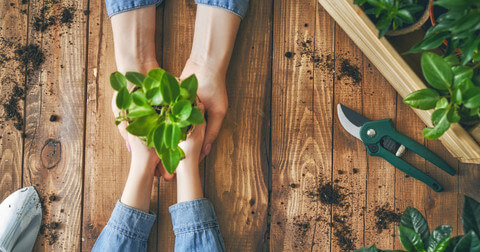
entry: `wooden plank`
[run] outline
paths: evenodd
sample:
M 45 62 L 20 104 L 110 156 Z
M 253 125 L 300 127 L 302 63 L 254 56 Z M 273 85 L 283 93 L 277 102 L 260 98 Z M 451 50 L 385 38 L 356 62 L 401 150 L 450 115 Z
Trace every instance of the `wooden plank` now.
M 39 72 L 35 72 L 27 79 L 26 108 L 26 115 L 24 167 L 24 185 L 35 185 L 43 200 L 43 224 L 47 225 L 37 239 L 35 251 L 50 251 L 55 250 L 76 251 L 80 249 L 81 218 L 82 200 L 82 179 L 85 117 L 84 116 L 85 99 L 86 33 L 86 18 L 82 11 L 87 8 L 88 1 L 35 1 L 31 0 L 29 8 L 29 25 L 28 44 L 38 45 L 45 54 L 45 61 Z M 55 24 L 48 27 L 36 29 L 37 17 L 41 17 L 41 13 L 45 13 L 45 20 L 52 16 L 56 19 Z
M 4 199 L 11 193 L 22 187 L 22 176 L 23 142 L 22 134 L 24 131 L 24 100 L 25 76 L 20 72 L 25 70 L 24 65 L 16 59 L 14 51 L 20 46 L 25 46 L 27 38 L 27 16 L 26 11 L 29 4 L 22 4 L 22 1 L 3 1 L 0 5 L 0 49 L 2 52 L 0 55 L 0 98 L 2 106 L 0 108 L 0 202 Z
M 363 143 L 345 131 L 336 117 L 336 122 L 334 126 L 333 140 L 333 174 L 332 178 L 335 185 L 339 187 L 340 192 L 345 195 L 345 199 L 339 204 L 333 206 L 332 227 L 332 251 L 338 251 L 351 250 L 363 246 L 364 242 L 364 224 L 367 170 L 367 166 L 366 151 Z M 362 54 L 358 47 L 351 41 L 345 32 L 337 25 L 335 35 L 335 71 L 334 104 L 340 103 L 362 114 L 371 108 L 363 108 L 362 93 L 363 79 L 353 78 L 347 76 L 349 75 L 353 77 L 363 75 L 363 59 Z M 350 68 L 357 68 L 357 72 L 343 71 Z M 350 66 L 343 70 L 341 65 L 345 64 Z M 357 169 L 357 173 L 353 175 L 353 169 Z
M 480 187 L 478 183 L 480 180 L 480 166 L 473 164 L 459 164 L 458 173 L 458 205 L 458 212 L 457 229 L 459 235 L 464 234 L 463 229 L 462 223 L 462 219 L 464 203 L 464 194 L 474 199 L 480 203 Z
M 318 177 L 322 176 L 320 166 L 316 166 L 317 149 L 320 144 L 315 142 L 314 133 L 314 72 L 314 58 L 318 57 L 315 47 L 316 38 L 315 33 L 315 1 L 274 1 L 274 39 L 272 75 L 272 165 L 271 236 L 270 247 L 272 251 L 286 251 L 311 249 L 314 236 L 317 211 L 317 203 L 305 191 L 315 191 Z M 327 143 L 325 156 L 330 152 Z M 319 117 L 319 123 L 329 123 L 322 121 Z M 329 240 L 324 241 L 329 247 Z
M 397 91 L 403 97 L 416 90 L 422 89 L 427 87 L 413 71 L 385 38 L 378 39 L 378 32 L 374 25 L 358 6 L 354 5 L 352 0 L 343 1 L 333 0 L 318 0 L 330 14 L 355 42 L 370 60 L 379 70 Z M 458 124 L 453 124 L 450 128 L 440 139 L 444 145 L 454 157 L 459 158 L 461 162 L 480 163 L 480 145 Z M 433 111 L 425 111 L 416 109 L 414 111 L 422 120 L 427 126 L 432 126 L 430 118 Z
M 394 207 L 395 193 L 395 168 L 385 160 L 379 157 L 367 156 L 368 169 L 367 172 L 367 187 L 365 225 L 365 245 L 376 244 L 380 248 L 393 248 L 394 239 L 392 237 L 396 231 L 396 227 L 397 223 L 391 224 L 387 224 L 386 226 L 376 225 L 382 221 L 379 212 L 386 210 L 389 211 L 395 211 Z M 390 118 L 395 122 L 396 116 L 396 92 L 389 84 L 381 74 L 365 56 L 363 56 L 364 64 L 363 100 L 364 116 L 372 120 L 376 120 Z
M 396 169 L 395 174 L 395 210 L 402 212 L 409 206 L 417 208 L 421 213 L 425 215 L 424 207 L 427 200 L 427 192 L 430 188 L 420 181 L 408 176 L 400 170 Z M 425 140 L 423 137 L 421 132 L 424 125 L 421 121 L 407 105 L 403 104 L 401 97 L 397 95 L 397 121 L 395 126 L 398 131 L 402 133 L 423 145 L 425 144 Z M 427 171 L 425 165 L 425 159 L 409 151 L 408 151 L 401 157 L 406 161 L 423 172 Z M 397 228 L 395 226 L 395 238 L 394 249 L 403 249 L 403 248 L 399 241 Z M 385 250 L 390 248 L 381 248 Z
M 314 46 L 318 53 L 324 60 L 321 64 L 314 64 L 313 77 L 314 84 L 313 111 L 314 121 L 313 136 L 315 147 L 314 154 L 314 158 L 316 173 L 316 186 L 317 188 L 322 184 L 320 180 L 327 181 L 331 180 L 332 172 L 332 154 L 333 150 L 332 141 L 332 132 L 334 112 L 333 100 L 334 84 L 334 69 L 328 68 L 333 64 L 332 60 L 334 56 L 335 38 L 335 22 L 318 2 L 315 9 L 315 31 Z M 331 229 L 330 225 L 331 215 L 331 206 L 319 203 L 317 198 L 316 211 L 316 220 L 314 228 L 314 234 L 312 246 L 312 251 L 322 251 L 326 248 L 329 248 L 331 243 Z M 330 62 L 328 59 L 330 54 Z
M 229 98 L 229 108 L 220 133 L 206 161 L 205 184 L 206 197 L 212 201 L 215 208 L 227 251 L 252 251 L 265 250 L 266 244 L 265 238 L 267 230 L 268 191 L 267 186 L 268 177 L 270 105 L 272 22 L 273 17 L 271 0 L 267 1 L 250 1 L 247 17 L 241 23 L 227 76 L 227 90 Z
M 196 9 L 196 4 L 191 0 L 186 1 L 165 1 L 164 20 L 163 51 L 163 60 L 162 67 L 167 71 L 178 77 L 179 77 L 189 56 L 193 38 Z M 166 182 L 161 178 L 159 188 L 158 213 L 157 218 L 162 222 L 158 226 L 157 242 L 159 246 L 160 251 L 164 250 L 173 251 L 174 247 L 175 238 L 172 227 L 170 214 L 167 208 L 177 202 L 176 193 L 176 181 Z

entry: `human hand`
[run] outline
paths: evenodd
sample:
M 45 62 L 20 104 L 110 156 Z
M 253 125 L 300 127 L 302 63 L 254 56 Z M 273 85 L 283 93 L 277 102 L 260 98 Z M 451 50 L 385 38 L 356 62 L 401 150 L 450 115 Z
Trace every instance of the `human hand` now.
M 206 116 L 208 120 L 207 124 L 197 125 L 194 132 L 196 132 L 198 128 L 202 127 L 204 132 L 202 136 L 203 144 L 195 142 L 195 146 L 198 146 L 201 153 L 201 159 L 211 151 L 211 146 L 221 129 L 222 123 L 228 108 L 228 99 L 225 84 L 225 72 L 214 70 L 205 65 L 202 65 L 192 60 L 189 60 L 186 65 L 181 75 L 180 79 L 184 79 L 193 74 L 195 74 L 199 84 L 198 86 L 197 95 L 204 108 Z M 195 139 L 200 138 L 200 136 L 196 136 Z
M 185 163 L 189 163 L 197 165 L 200 160 L 200 156 L 205 136 L 206 123 L 205 122 L 199 125 L 196 125 L 193 131 L 187 138 L 185 141 L 179 143 L 179 147 L 183 150 L 185 154 L 185 158 L 181 162 Z M 205 111 L 203 103 L 199 103 L 198 106 L 203 115 Z

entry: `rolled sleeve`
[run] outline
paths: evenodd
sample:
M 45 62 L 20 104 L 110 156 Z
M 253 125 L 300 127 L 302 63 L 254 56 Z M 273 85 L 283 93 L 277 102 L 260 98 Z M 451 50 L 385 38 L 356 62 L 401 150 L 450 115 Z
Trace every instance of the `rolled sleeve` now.
M 153 5 L 157 6 L 163 2 L 163 0 L 105 0 L 107 12 L 109 17 L 112 17 L 113 15 L 121 13 L 127 11 L 136 9 Z
M 241 18 L 243 19 L 245 16 L 248 8 L 248 4 L 249 0 L 196 0 L 194 1 L 198 4 L 202 4 L 217 7 L 222 8 L 233 13 L 237 15 Z

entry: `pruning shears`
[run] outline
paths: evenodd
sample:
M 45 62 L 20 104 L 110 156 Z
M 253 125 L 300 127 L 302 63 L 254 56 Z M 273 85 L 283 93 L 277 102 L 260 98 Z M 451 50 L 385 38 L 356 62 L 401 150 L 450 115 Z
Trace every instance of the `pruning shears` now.
M 400 133 L 393 127 L 393 123 L 391 119 L 385 119 L 373 121 L 366 118 L 342 104 L 337 104 L 337 111 L 340 123 L 347 132 L 363 142 L 368 152 L 372 156 L 377 156 L 381 157 L 400 170 L 412 177 L 423 182 L 437 192 L 443 191 L 443 187 L 435 180 L 401 158 L 402 154 L 408 149 L 429 161 L 450 175 L 455 175 L 456 171 L 437 155 L 412 139 Z

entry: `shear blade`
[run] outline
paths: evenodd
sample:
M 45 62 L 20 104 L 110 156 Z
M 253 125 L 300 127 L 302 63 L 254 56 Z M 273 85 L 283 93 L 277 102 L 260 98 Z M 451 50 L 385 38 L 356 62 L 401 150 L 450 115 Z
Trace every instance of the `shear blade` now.
M 356 112 L 345 106 L 341 104 L 337 104 L 337 113 L 341 124 L 346 131 L 358 139 L 361 140 L 360 133 L 360 129 L 366 122 L 371 121 Z

